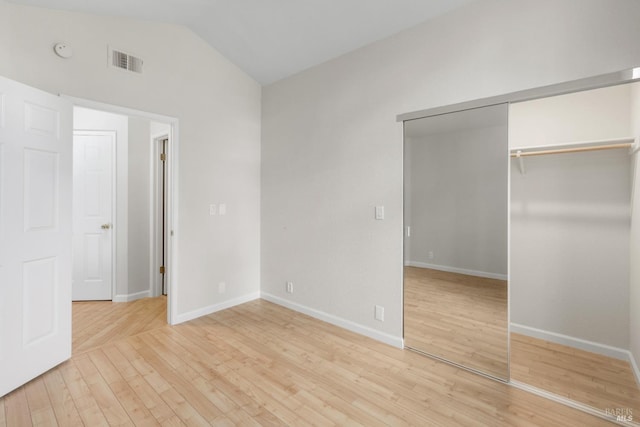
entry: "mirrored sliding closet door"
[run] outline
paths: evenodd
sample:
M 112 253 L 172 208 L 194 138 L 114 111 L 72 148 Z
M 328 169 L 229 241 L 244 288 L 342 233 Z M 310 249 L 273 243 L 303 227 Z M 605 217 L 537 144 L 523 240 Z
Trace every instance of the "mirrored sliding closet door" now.
M 502 380 L 509 379 L 508 288 L 507 281 L 508 249 L 508 106 L 502 104 L 404 121 L 404 222 L 405 226 L 404 249 L 404 338 L 406 347 L 430 355 Z

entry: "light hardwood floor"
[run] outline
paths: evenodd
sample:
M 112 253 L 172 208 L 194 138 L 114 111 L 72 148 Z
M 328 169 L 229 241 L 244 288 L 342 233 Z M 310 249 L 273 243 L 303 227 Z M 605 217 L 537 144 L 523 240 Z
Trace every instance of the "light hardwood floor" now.
M 483 278 L 416 267 L 405 267 L 404 286 L 404 331 L 405 345 L 489 374 L 504 379 L 508 379 L 507 285 L 507 281 Z
M 623 410 L 630 409 L 637 419 L 640 415 L 640 392 L 629 363 L 624 361 L 519 334 L 511 333 L 511 367 L 512 379 L 531 385 L 604 411 L 619 409 Z
M 0 426 L 59 425 L 79 426 L 122 425 L 274 425 L 457 426 L 587 426 L 610 425 L 602 420 L 525 392 L 408 351 L 397 349 L 261 300 L 251 302 L 173 327 L 163 325 L 127 337 L 115 338 L 76 354 L 67 362 L 0 399 Z M 92 316 L 77 316 L 76 323 L 90 320 Z
M 506 285 L 502 282 L 427 269 L 407 267 L 405 271 L 405 344 L 493 374 L 495 374 L 496 361 L 506 360 Z M 633 414 L 640 414 L 640 392 L 629 363 L 577 349 L 513 333 L 511 337 L 511 375 L 512 379 L 579 402 L 600 410 L 631 409 Z
M 138 334 L 142 332 L 160 327 L 167 324 L 167 300 L 165 295 L 159 297 L 142 299 L 127 303 L 116 303 L 101 301 L 74 302 L 72 310 L 73 334 L 73 355 L 77 354 L 120 339 Z

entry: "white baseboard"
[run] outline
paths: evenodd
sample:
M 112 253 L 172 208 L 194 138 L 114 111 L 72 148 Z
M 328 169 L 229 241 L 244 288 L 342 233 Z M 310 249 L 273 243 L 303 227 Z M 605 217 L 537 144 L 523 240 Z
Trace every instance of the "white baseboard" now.
M 614 416 L 610 415 L 603 411 L 563 396 L 558 395 L 536 387 L 514 380 L 510 380 L 509 385 L 516 388 L 536 395 L 544 398 L 564 405 L 573 408 L 618 425 L 629 426 L 635 425 L 628 422 L 620 422 Z
M 507 274 L 495 273 L 465 269 L 455 267 L 432 264 L 416 261 L 406 261 L 404 266 L 433 269 L 434 270 L 449 272 L 479 277 L 501 280 L 507 280 L 508 278 Z
M 342 328 L 387 344 L 399 348 L 403 348 L 403 338 L 390 335 L 359 324 L 306 306 L 286 300 L 282 298 L 263 292 L 261 292 L 261 298 L 267 301 L 274 303 L 334 325 Z
M 632 357 L 630 351 L 623 349 L 599 343 L 544 330 L 539 329 L 515 323 L 511 323 L 511 327 L 510 331 L 535 338 L 542 339 L 551 342 L 576 348 L 598 354 L 614 358 L 631 362 Z
M 149 290 L 144 291 L 131 294 L 123 294 L 114 296 L 112 300 L 114 302 L 129 302 L 140 299 L 150 297 L 151 295 Z
M 251 301 L 261 298 L 259 292 L 255 292 L 250 294 L 229 300 L 202 308 L 185 313 L 179 314 L 175 317 L 177 317 L 175 325 L 207 315 L 229 308 Z
M 633 353 L 629 352 L 630 359 L 630 363 L 635 376 L 636 382 L 639 388 L 640 388 L 640 370 L 637 363 Z

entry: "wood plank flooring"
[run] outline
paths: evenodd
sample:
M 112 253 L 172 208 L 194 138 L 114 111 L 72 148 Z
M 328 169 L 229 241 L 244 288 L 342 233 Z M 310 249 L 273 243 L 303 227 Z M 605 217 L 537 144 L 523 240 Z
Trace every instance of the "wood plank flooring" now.
M 465 365 L 495 374 L 506 368 L 506 283 L 464 275 L 419 268 L 405 267 L 405 344 Z M 602 410 L 629 409 L 635 414 L 640 414 L 640 392 L 629 363 L 577 349 L 513 333 L 511 337 L 511 378 L 518 381 Z M 503 367 L 499 362 L 504 361 Z
M 111 337 L 101 344 L 77 353 L 68 361 L 0 399 L 0 427 L 43 425 L 79 426 L 132 425 L 305 426 L 309 425 L 420 426 L 587 426 L 611 425 L 605 421 L 525 392 L 408 351 L 394 348 L 262 300 L 257 300 L 173 327 L 163 325 L 129 336 Z M 87 320 L 91 316 L 77 316 L 76 322 Z M 80 330 L 87 325 L 75 325 Z
M 149 330 L 157 328 L 167 324 L 167 300 L 165 295 L 153 298 L 147 298 L 125 303 L 115 303 L 108 301 L 91 301 L 73 302 L 72 314 L 73 330 L 73 341 L 72 350 L 74 355 L 111 342 Z
M 629 363 L 624 361 L 519 334 L 511 333 L 511 371 L 513 379 L 602 410 L 630 409 L 636 417 L 640 416 L 640 392 Z
M 490 279 L 415 267 L 405 267 L 404 286 L 404 331 L 405 345 L 489 374 L 508 380 L 507 281 Z

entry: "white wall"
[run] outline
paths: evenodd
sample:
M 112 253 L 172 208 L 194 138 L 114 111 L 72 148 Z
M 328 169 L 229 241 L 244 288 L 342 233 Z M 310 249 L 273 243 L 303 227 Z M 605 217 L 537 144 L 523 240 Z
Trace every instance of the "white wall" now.
M 74 130 L 99 130 L 116 132 L 116 155 L 113 160 L 116 164 L 116 217 L 114 223 L 116 250 L 117 256 L 115 260 L 116 272 L 114 279 L 116 284 L 116 299 L 129 294 L 129 249 L 128 244 L 129 222 L 128 193 L 129 189 L 128 164 L 129 138 L 128 117 L 89 109 L 75 107 L 74 112 Z
M 510 276 L 511 320 L 514 324 L 624 349 L 628 349 L 629 337 L 629 193 L 629 157 L 625 150 L 610 151 L 526 158 L 526 175 L 521 175 L 512 164 L 511 195 L 511 272 Z
M 630 97 L 630 88 L 627 84 L 599 89 L 540 99 L 511 105 L 509 123 L 510 148 L 516 148 L 585 141 L 621 138 L 630 137 L 630 111 L 629 107 Z
M 630 323 L 630 350 L 634 358 L 635 363 L 636 377 L 640 385 L 640 272 L 640 230 L 640 155 L 637 151 L 632 160 L 633 167 L 631 232 L 630 235 L 630 293 L 629 297 Z M 635 137 L 640 137 L 640 83 L 636 83 L 632 85 L 631 98 L 631 120 L 632 132 Z
M 313 68 L 264 88 L 262 134 L 262 291 L 283 301 L 351 322 L 345 324 L 368 328 L 363 332 L 394 337 L 397 341 L 402 335 L 402 126 L 394 120 L 397 114 L 536 87 L 629 68 L 640 64 L 640 51 L 635 47 L 640 36 L 640 2 L 629 0 L 488 0 L 474 3 L 432 21 Z M 385 306 L 385 322 L 381 323 L 373 319 L 373 304 Z M 374 205 L 385 205 L 386 220 L 374 221 Z M 284 293 L 286 280 L 294 281 L 294 294 Z
M 9 43 L 0 45 L 0 74 L 53 93 L 60 93 L 179 118 L 179 201 L 177 230 L 178 270 L 177 311 L 181 320 L 209 311 L 242 297 L 255 296 L 259 290 L 260 252 L 260 139 L 261 89 L 259 85 L 186 28 L 173 25 L 20 6 L 2 2 L 2 17 L 8 21 Z M 107 44 L 134 53 L 144 59 L 144 74 L 137 75 L 106 67 Z M 62 39 L 74 49 L 74 58 L 67 60 L 57 58 L 52 51 L 52 45 Z M 211 217 L 208 213 L 208 204 L 217 201 L 226 202 L 228 209 L 227 217 Z M 218 294 L 219 281 L 226 281 L 226 294 Z
M 630 160 L 627 149 L 619 150 L 531 157 L 525 159 L 525 174 L 521 174 L 515 159 L 512 164 L 511 185 L 511 218 L 510 275 L 511 321 L 519 327 L 531 328 L 611 346 L 627 350 L 629 343 L 629 232 Z M 629 118 L 630 87 L 626 85 L 515 104 L 511 105 L 509 129 L 511 147 L 517 147 L 586 140 L 627 137 L 631 134 Z
M 150 290 L 150 245 L 151 239 L 150 230 L 152 219 L 151 204 L 151 138 L 150 134 L 151 124 L 149 120 L 140 118 L 130 117 L 129 122 L 128 179 L 128 221 L 129 225 L 128 242 L 129 273 L 128 278 L 128 295 L 142 295 Z M 145 296 L 151 296 L 150 292 Z
M 9 22 L 8 18 L 9 16 L 7 3 L 3 0 L 0 0 L 0 52 L 7 52 L 8 48 L 9 38 Z M 9 60 L 8 55 L 4 57 L 0 57 L 0 75 L 6 75 L 6 71 L 9 65 Z
M 411 156 L 404 166 L 411 170 L 411 190 L 407 195 L 411 203 L 410 221 L 411 231 L 408 264 L 413 266 L 440 269 L 474 275 L 507 279 L 507 186 L 508 182 L 507 163 L 507 126 L 494 126 L 468 130 L 454 131 L 411 138 L 404 145 L 410 145 Z
M 167 135 L 169 135 L 171 131 L 171 129 L 170 125 L 153 121 L 151 121 L 150 124 L 150 134 L 152 138 L 155 138 Z

